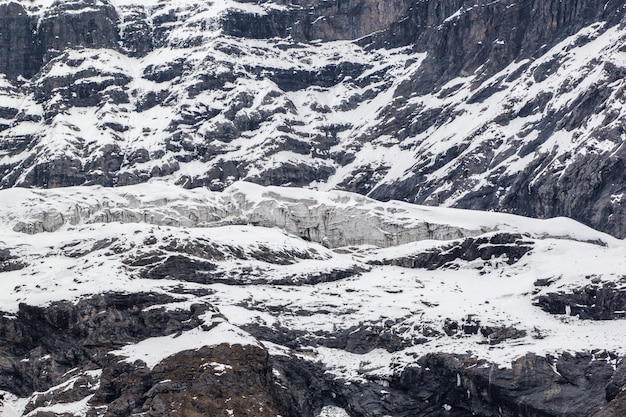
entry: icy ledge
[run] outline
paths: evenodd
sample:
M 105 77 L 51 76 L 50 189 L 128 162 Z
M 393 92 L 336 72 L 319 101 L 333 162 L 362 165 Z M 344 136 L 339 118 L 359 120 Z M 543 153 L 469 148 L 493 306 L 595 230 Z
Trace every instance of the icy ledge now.
M 200 188 L 188 190 L 164 183 L 153 183 L 114 188 L 92 187 L 71 187 L 60 189 L 8 189 L 0 191 L 0 227 L 20 233 L 32 234 L 57 230 L 83 224 L 106 223 L 145 223 L 163 226 L 186 227 L 209 227 L 233 224 L 249 224 L 283 229 L 287 232 L 332 248 L 353 245 L 370 245 L 386 247 L 422 240 L 447 240 L 476 236 L 493 231 L 504 231 L 522 233 L 535 238 L 562 238 L 608 245 L 617 239 L 566 218 L 539 220 L 509 214 L 414 205 L 397 201 L 381 202 L 352 193 L 337 191 L 324 192 L 283 187 L 265 187 L 245 182 L 236 182 L 223 192 L 214 192 Z

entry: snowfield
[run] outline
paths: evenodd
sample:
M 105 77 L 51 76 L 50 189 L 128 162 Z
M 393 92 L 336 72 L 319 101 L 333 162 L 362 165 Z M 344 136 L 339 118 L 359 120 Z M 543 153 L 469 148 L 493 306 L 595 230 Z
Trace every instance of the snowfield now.
M 278 323 L 291 329 L 315 334 L 372 325 L 391 327 L 402 341 L 423 337 L 425 327 L 433 330 L 432 336 L 393 353 L 380 350 L 358 355 L 320 347 L 311 347 L 314 359 L 323 361 L 331 371 L 354 379 L 373 374 L 384 378 L 394 364 L 410 361 L 412 357 L 434 351 L 466 352 L 504 367 L 524 353 L 550 354 L 600 349 L 625 354 L 626 327 L 619 321 L 588 321 L 564 314 L 549 314 L 533 304 L 539 295 L 582 287 L 593 280 L 623 286 L 626 267 L 626 243 L 567 219 L 535 220 L 511 215 L 417 206 L 396 202 L 382 203 L 345 192 L 319 192 L 237 183 L 223 193 L 197 189 L 191 191 L 156 182 L 147 185 L 115 188 L 81 187 L 52 190 L 1 190 L 2 245 L 25 267 L 1 273 L 0 309 L 9 315 L 17 311 L 19 303 L 42 305 L 106 291 L 171 293 L 179 300 L 178 307 L 202 300 L 216 305 L 231 329 L 252 324 L 270 327 Z M 432 251 L 467 238 L 496 236 L 500 233 L 518 233 L 532 249 L 511 265 L 507 256 L 470 260 L 455 259 L 436 269 L 402 267 L 389 261 Z M 166 248 L 168 242 L 211 245 L 217 253 L 189 255 L 192 260 L 213 262 L 212 278 L 141 275 L 142 267 L 131 262 Z M 233 329 L 240 339 L 214 335 L 220 327 L 206 332 L 195 329 L 173 339 L 148 340 L 113 353 L 132 358 L 148 354 L 150 367 L 174 352 L 232 339 L 232 343 L 264 343 Z M 514 327 L 525 335 L 494 344 L 482 334 L 444 333 L 445 320 L 488 327 Z M 305 230 L 323 228 L 320 206 L 338 224 L 354 224 L 354 229 L 342 228 L 350 245 L 325 247 L 321 231 L 317 242 L 311 241 Z M 180 286 L 210 289 L 210 294 L 200 297 L 172 292 Z M 384 248 L 380 243 L 381 226 L 395 233 Z M 433 239 L 433 230 L 445 227 L 447 239 Z M 430 232 L 416 233 L 425 222 L 432 227 Z M 370 371 L 358 366 L 363 360 L 372 364 Z M 345 271 L 343 276 L 328 278 L 335 271 Z M 549 285 L 537 286 L 537 280 L 545 280 Z M 18 228 L 32 233 L 15 232 Z

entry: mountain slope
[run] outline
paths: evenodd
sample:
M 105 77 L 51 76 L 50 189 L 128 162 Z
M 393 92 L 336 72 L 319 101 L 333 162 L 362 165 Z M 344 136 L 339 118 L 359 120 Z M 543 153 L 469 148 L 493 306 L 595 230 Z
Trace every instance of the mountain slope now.
M 128 185 L 163 176 L 184 187 L 207 186 L 217 191 L 242 178 L 265 185 L 290 185 L 354 191 L 382 200 L 396 199 L 425 204 L 512 212 L 535 217 L 568 216 L 619 237 L 626 236 L 621 198 L 624 191 L 623 120 L 623 5 L 616 1 L 588 3 L 569 1 L 414 2 L 325 2 L 312 4 L 159 2 L 94 1 L 2 3 L 2 23 L 12 29 L 0 46 L 6 59 L 4 68 L 0 170 L 2 187 L 24 186 L 51 187 L 87 184 Z
M 623 128 L 626 8 L 621 1 L 533 0 L 367 0 L 267 2 L 169 0 L 0 0 L 0 416 L 44 417 L 151 416 L 416 417 L 607 417 L 623 415 L 626 405 L 625 331 L 626 305 Z
M 1 320 L 2 354 L 0 388 L 20 398 L 6 394 L 1 415 L 49 415 L 169 415 L 173 412 L 255 415 L 323 415 L 341 408 L 353 415 L 472 415 L 514 415 L 524 408 L 526 415 L 590 415 L 615 397 L 622 388 L 624 325 L 624 242 L 566 219 L 534 220 L 510 215 L 426 207 L 396 202 L 382 203 L 349 193 L 325 193 L 238 183 L 221 193 L 154 184 L 113 189 L 81 187 L 36 191 L 13 189 L 0 191 L 3 201 L 12 201 L 0 211 L 3 227 Z M 342 230 L 342 242 L 332 232 Z

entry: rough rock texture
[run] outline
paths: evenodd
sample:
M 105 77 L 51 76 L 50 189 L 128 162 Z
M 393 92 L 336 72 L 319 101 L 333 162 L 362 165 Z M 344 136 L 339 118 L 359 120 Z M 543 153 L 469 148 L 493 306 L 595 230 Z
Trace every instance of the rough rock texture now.
M 577 416 L 586 416 L 605 402 L 603 387 L 613 370 L 606 362 L 593 361 L 591 355 L 574 356 L 566 354 L 558 358 L 546 358 L 529 354 L 516 360 L 510 369 L 501 369 L 458 356 L 434 354 L 420 359 L 417 366 L 405 369 L 396 380 L 390 381 L 390 386 L 407 392 L 410 397 L 423 401 L 422 412 L 424 416 L 442 409 L 443 404 L 448 404 L 453 415 L 468 416 L 473 414 L 487 416 L 509 415 L 540 416 L 560 415 Z
M 538 218 L 568 216 L 618 237 L 626 236 L 625 184 L 626 10 L 622 1 L 528 0 L 363 0 L 235 2 L 70 0 L 49 1 L 0 1 L 0 188 L 17 188 L 1 205 L 0 272 L 3 284 L 2 303 L 15 308 L 0 315 L 0 413 L 36 416 L 252 416 L 319 417 L 326 406 L 339 406 L 351 417 L 409 416 L 608 417 L 625 415 L 626 364 L 623 355 L 600 349 L 565 350 L 578 329 L 625 318 L 620 242 L 561 219 L 544 223 L 504 216 L 485 221 L 475 213 L 444 212 L 396 203 L 386 204 L 339 192 L 325 199 L 322 194 L 266 189 L 237 182 L 353 191 L 376 199 L 518 213 Z M 549 261 L 569 254 L 599 257 L 611 253 L 601 277 L 589 274 L 589 261 L 574 272 Z M 190 339 L 194 342 L 151 364 L 148 355 L 126 361 L 118 352 L 161 342 L 164 349 Z M 208 334 L 222 324 L 250 343 L 217 343 Z M 555 336 L 561 336 L 559 354 L 528 353 L 544 339 L 551 353 Z M 519 354 L 508 367 L 475 354 L 495 358 L 511 349 Z M 178 189 L 142 184 L 160 179 Z M 514 302 L 527 317 L 506 309 Z M 66 187 L 90 185 L 88 193 Z
M 170 297 L 153 294 L 106 294 L 81 300 L 78 304 L 58 303 L 46 308 L 39 308 L 23 305 L 15 317 L 2 318 L 0 333 L 2 337 L 2 361 L 0 365 L 0 388 L 22 396 L 39 391 L 26 406 L 25 412 L 34 411 L 34 416 L 66 415 L 54 412 L 47 414 L 44 410 L 54 404 L 61 405 L 76 402 L 88 397 L 89 415 L 124 416 L 140 412 L 150 416 L 228 414 L 227 409 L 246 416 L 302 415 L 299 406 L 289 392 L 275 382 L 268 352 L 259 346 L 222 344 L 184 351 L 168 357 L 150 370 L 142 361 L 129 363 L 107 354 L 109 350 L 151 337 L 179 333 L 197 326 L 203 322 L 197 318 L 212 307 L 205 305 L 193 305 L 190 311 L 166 309 L 163 304 L 173 301 Z
M 226 415 L 233 413 L 244 416 L 264 416 L 287 415 L 290 404 L 281 402 L 280 387 L 275 383 L 267 352 L 262 347 L 223 344 L 213 347 L 205 347 L 195 350 L 187 350 L 168 357 L 152 369 L 146 368 L 145 364 L 137 363 L 113 362 L 104 370 L 99 388 L 90 403 L 94 409 L 106 405 L 106 416 L 125 416 L 138 413 L 149 416 L 187 416 Z
M 622 198 L 624 193 L 623 116 L 623 5 L 616 0 L 606 2 L 540 1 L 347 1 L 245 4 L 229 3 L 220 11 L 201 3 L 116 4 L 98 0 L 78 0 L 47 5 L 11 2 L 0 4 L 0 73 L 7 75 L 0 84 L 0 186 L 55 187 L 86 184 L 110 186 L 136 184 L 160 176 L 185 187 L 207 187 L 219 191 L 240 178 L 264 184 L 348 189 L 380 199 L 513 212 L 536 217 L 568 216 L 620 237 L 626 236 Z
M 45 53 L 47 60 L 56 53 L 69 49 L 80 48 L 116 48 L 120 37 L 117 25 L 118 16 L 113 6 L 107 2 L 96 0 L 73 0 L 71 1 L 57 1 L 45 12 L 42 18 L 38 23 L 38 40 Z
M 36 23 L 28 14 L 22 5 L 18 3 L 13 2 L 0 4 L 0 42 L 0 73 L 13 78 L 21 75 L 30 78 L 38 71 L 42 63 L 41 49 L 37 45 L 37 41 L 34 35 Z
M 615 12 L 622 9 L 622 4 L 616 0 L 600 3 L 565 2 L 557 0 L 540 1 L 534 0 L 515 1 L 477 2 L 463 0 L 443 1 L 420 1 L 410 8 L 406 18 L 399 22 L 394 22 L 382 33 L 373 35 L 374 44 L 380 46 L 413 46 L 417 49 L 429 53 L 423 67 L 423 74 L 415 78 L 409 91 L 413 92 L 433 88 L 426 83 L 427 79 L 441 84 L 454 77 L 473 74 L 478 70 L 479 77 L 487 78 L 512 62 L 535 57 L 566 37 L 595 22 L 606 21 L 611 25 L 618 23 L 624 15 Z M 476 95 L 474 101 L 480 101 Z
M 615 383 L 623 366 L 616 369 L 608 362 L 616 358 L 605 352 L 545 357 L 529 354 L 516 360 L 510 368 L 503 368 L 465 355 L 431 354 L 421 357 L 386 380 L 368 379 L 350 383 L 325 372 L 318 364 L 292 354 L 271 355 L 259 345 L 222 344 L 181 351 L 164 359 L 150 369 L 143 361 L 127 362 L 106 354 L 106 350 L 158 334 L 184 331 L 194 326 L 198 311 L 192 311 L 192 322 L 188 321 L 189 312 L 144 308 L 167 300 L 150 294 L 119 297 L 117 293 L 84 300 L 75 305 L 63 303 L 44 308 L 23 307 L 8 328 L 4 318 L 2 388 L 25 395 L 36 389 L 42 391 L 28 405 L 26 411 L 35 410 L 35 415 L 65 415 L 57 413 L 47 414 L 43 411 L 52 404 L 68 404 L 89 396 L 87 415 L 125 416 L 138 413 L 151 416 L 225 414 L 233 412 L 248 416 L 315 416 L 324 405 L 332 404 L 342 407 L 354 416 L 401 415 L 510 416 L 585 416 L 611 401 L 594 416 L 618 416 L 623 396 L 610 397 L 603 387 Z M 372 343 L 368 334 L 351 331 L 352 343 Z M 88 313 L 97 307 L 98 314 Z M 45 333 L 47 338 L 35 337 Z
M 521 235 L 499 233 L 491 236 L 476 238 L 468 238 L 456 243 L 429 251 L 409 256 L 372 262 L 374 264 L 383 264 L 396 265 L 408 268 L 416 268 L 435 269 L 443 267 L 453 267 L 454 260 L 472 261 L 477 259 L 488 260 L 495 258 L 500 258 L 509 265 L 516 263 L 522 256 L 532 249 L 532 241 L 525 241 Z
M 562 291 L 554 293 L 549 293 L 539 296 L 535 303 L 545 311 L 554 314 L 565 314 L 573 316 L 577 316 L 581 319 L 596 320 L 609 320 L 626 317 L 626 292 L 623 286 L 623 282 L 613 283 L 600 283 L 596 277 L 591 280 L 596 282 L 580 288 L 574 288 L 570 292 Z
M 616 417 L 624 415 L 626 412 L 626 399 L 623 391 L 620 395 L 613 400 L 605 407 L 601 410 L 593 414 L 592 417 Z
M 331 413 L 359 417 L 501 416 L 586 417 L 599 410 L 619 407 L 626 380 L 621 307 L 624 242 L 567 219 L 539 220 L 499 213 L 485 213 L 378 201 L 344 192 L 320 192 L 281 187 L 267 187 L 241 182 L 221 193 L 154 183 L 125 187 L 77 187 L 54 190 L 2 189 L 0 268 L 0 306 L 0 414 L 40 416 L 224 415 L 326 417 Z M 350 246 L 329 238 L 333 230 L 342 230 Z M 581 318 L 564 316 L 569 309 Z
M 0 272 L 6 272 L 10 271 L 19 270 L 25 267 L 25 264 L 19 261 L 19 257 L 11 254 L 11 250 L 4 248 L 6 249 L 0 249 Z
M 29 394 L 36 390 L 43 391 L 61 382 L 68 372 L 79 365 L 84 371 L 101 367 L 107 352 L 128 343 L 150 337 L 170 334 L 189 329 L 199 324 L 198 317 L 210 307 L 199 305 L 188 311 L 168 311 L 164 308 L 147 310 L 143 308 L 173 301 L 171 297 L 155 294 L 121 294 L 111 293 L 83 299 L 76 304 L 69 302 L 61 302 L 46 308 L 22 305 L 15 316 L 0 317 L 0 336 L 2 340 L 2 362 L 0 366 L 0 388 L 20 395 Z

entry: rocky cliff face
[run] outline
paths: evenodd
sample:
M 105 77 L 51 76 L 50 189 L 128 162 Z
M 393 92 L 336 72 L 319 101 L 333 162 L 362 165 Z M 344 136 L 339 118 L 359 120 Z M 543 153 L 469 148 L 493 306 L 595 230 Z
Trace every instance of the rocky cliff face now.
M 161 176 L 185 187 L 207 186 L 217 191 L 242 178 L 265 185 L 291 185 L 355 191 L 379 199 L 398 199 L 419 203 L 512 212 L 537 217 L 569 216 L 619 237 L 626 236 L 622 203 L 624 162 L 622 153 L 623 5 L 618 1 L 601 2 L 549 1 L 442 2 L 438 1 L 349 1 L 279 4 L 164 2 L 137 3 L 76 0 L 71 2 L 2 2 L 0 46 L 2 80 L 0 186 L 54 187 L 87 184 L 110 186 L 140 183 Z
M 623 415 L 626 407 L 625 317 L 626 287 L 624 183 L 624 76 L 626 72 L 626 7 L 620 1 L 532 0 L 395 0 L 269 1 L 1 0 L 0 13 L 0 416 L 241 416 L 325 417 L 436 416 L 610 417 Z M 599 232 L 569 219 L 538 220 L 490 210 L 541 218 L 567 216 L 608 233 Z

